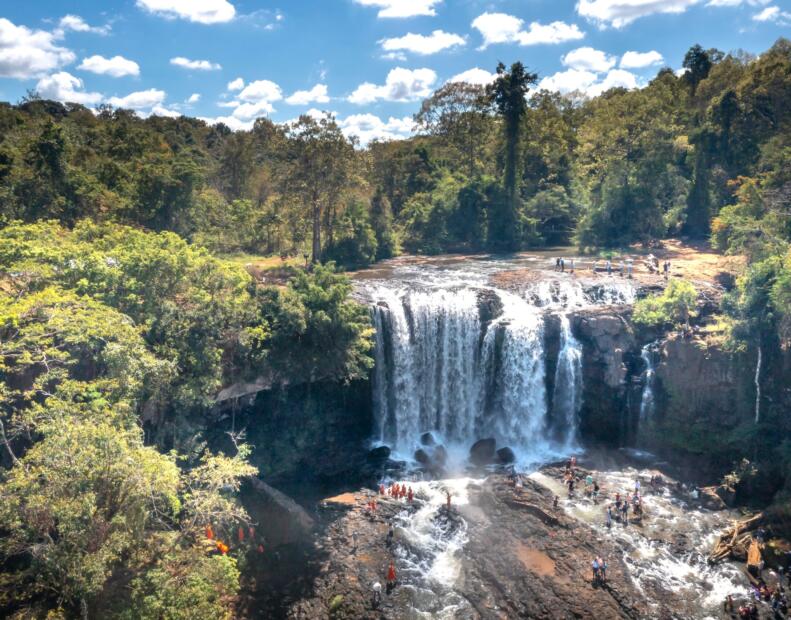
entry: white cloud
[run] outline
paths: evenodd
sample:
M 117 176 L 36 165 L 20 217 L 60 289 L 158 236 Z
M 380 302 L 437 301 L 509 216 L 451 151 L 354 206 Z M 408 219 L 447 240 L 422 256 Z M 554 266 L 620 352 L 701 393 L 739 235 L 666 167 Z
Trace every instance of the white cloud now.
M 774 21 L 779 16 L 780 12 L 779 7 L 775 6 L 769 6 L 759 13 L 753 16 L 753 20 L 758 21 Z
M 577 91 L 581 92 L 585 92 L 596 82 L 597 77 L 596 73 L 590 71 L 579 69 L 568 69 L 568 70 L 556 73 L 554 75 L 545 77 L 539 82 L 538 89 L 543 89 L 551 91 L 556 91 L 565 94 Z
M 234 131 L 248 131 L 254 126 L 255 120 L 242 121 L 231 116 L 221 116 L 212 118 L 206 117 L 199 117 L 199 119 L 210 125 L 216 125 L 222 123 Z
M 638 69 L 660 64 L 665 61 L 661 53 L 653 50 L 651 51 L 642 53 L 633 51 L 628 51 L 622 56 L 619 67 L 623 69 Z
M 150 115 L 153 116 L 158 116 L 170 118 L 177 118 L 182 116 L 181 112 L 176 110 L 167 108 L 161 105 L 154 105 L 151 110 Z
M 227 84 L 227 90 L 232 91 L 240 91 L 244 88 L 245 84 L 244 80 L 240 77 L 232 81 Z
M 7 19 L 0 17 L 0 77 L 23 79 L 29 79 L 35 77 L 41 77 L 74 61 L 76 56 L 69 50 L 55 44 L 56 37 L 53 33 L 37 30 L 31 30 L 24 26 L 17 26 Z
M 221 70 L 222 68 L 220 64 L 214 63 L 207 60 L 193 60 L 182 57 L 175 57 L 170 60 L 170 64 L 175 66 L 192 70 L 208 71 Z
M 328 103 L 330 100 L 328 94 L 328 89 L 326 85 L 318 84 L 309 90 L 303 90 L 294 92 L 291 96 L 286 99 L 286 103 L 293 105 L 306 105 L 312 103 Z
M 375 140 L 392 140 L 405 139 L 411 135 L 414 124 L 412 117 L 395 118 L 391 117 L 385 122 L 377 116 L 372 114 L 356 114 L 337 121 L 339 126 L 347 137 L 357 137 L 363 147 Z
M 561 21 L 556 21 L 546 25 L 533 21 L 525 31 L 523 19 L 502 13 L 490 13 L 486 12 L 476 18 L 472 23 L 472 27 L 480 32 L 484 40 L 481 49 L 497 43 L 517 43 L 524 46 L 542 44 L 555 44 L 584 38 L 584 33 L 575 25 L 571 25 Z
M 267 80 L 260 80 L 249 83 L 239 94 L 238 97 L 239 101 L 251 103 L 280 101 L 283 97 L 281 88 L 274 82 Z
M 165 91 L 154 89 L 149 90 L 134 92 L 124 97 L 111 97 L 108 101 L 109 104 L 117 108 L 140 110 L 148 108 L 152 108 L 163 103 L 166 97 Z
M 752 20 L 760 22 L 775 22 L 781 25 L 786 25 L 791 24 L 791 12 L 782 11 L 778 6 L 769 6 L 757 14 L 753 15 Z
M 701 0 L 579 0 L 576 6 L 578 14 L 601 25 L 608 25 L 618 28 L 624 27 L 638 18 L 658 13 L 683 13 L 692 5 L 696 4 Z
M 485 86 L 492 82 L 497 78 L 497 74 L 488 72 L 488 71 L 476 67 L 456 75 L 449 79 L 447 83 L 456 83 L 463 82 L 475 85 Z
M 95 55 L 90 57 L 85 58 L 77 68 L 86 71 L 102 75 L 108 75 L 112 77 L 137 76 L 140 74 L 140 69 L 138 64 L 119 55 L 110 58 L 106 58 L 100 55 Z
M 593 85 L 588 89 L 588 93 L 592 96 L 597 96 L 606 91 L 613 88 L 619 88 L 634 89 L 638 87 L 638 80 L 636 75 L 630 72 L 620 69 L 614 69 L 609 71 L 604 80 Z
M 367 82 L 360 85 L 348 99 L 351 103 L 360 104 L 368 104 L 379 100 L 392 101 L 412 101 L 426 97 L 431 94 L 433 86 L 437 78 L 436 72 L 427 68 L 411 70 L 398 67 L 391 70 L 388 75 L 384 85 L 378 85 Z
M 615 66 L 616 62 L 616 58 L 607 54 L 603 51 L 597 50 L 591 47 L 581 47 L 567 53 L 561 60 L 562 64 L 573 69 L 598 72 L 605 72 Z
M 436 12 L 434 8 L 442 0 L 354 0 L 357 4 L 370 7 L 375 7 L 380 9 L 378 15 L 379 18 L 404 18 L 418 16 L 435 16 Z
M 270 102 L 266 101 L 260 101 L 253 103 L 242 103 L 234 108 L 232 115 L 235 118 L 246 121 L 251 120 L 274 113 L 274 108 Z
M 429 35 L 424 35 L 409 33 L 401 37 L 385 39 L 380 41 L 380 45 L 385 52 L 394 53 L 402 51 L 407 51 L 422 55 L 428 55 L 437 53 L 443 50 L 459 46 L 464 46 L 466 42 L 464 38 L 456 34 L 448 33 L 441 30 L 435 30 Z
M 76 15 L 68 14 L 59 21 L 58 25 L 53 34 L 59 38 L 64 36 L 67 31 L 95 33 L 93 34 L 107 35 L 111 30 L 111 26 L 107 25 L 99 27 L 93 27 L 86 23 L 82 17 Z
M 44 98 L 64 102 L 78 103 L 84 105 L 95 105 L 99 103 L 103 100 L 103 94 L 92 92 L 85 92 L 83 81 L 67 72 L 59 72 L 52 75 L 41 78 L 36 85 L 36 91 Z
M 198 93 L 193 93 L 187 100 L 188 105 L 189 104 L 193 104 L 198 103 L 201 99 L 201 95 Z
M 763 6 L 770 3 L 773 0 L 709 0 L 706 6 L 719 7 L 733 7 L 738 6 L 744 3 L 748 4 L 751 6 Z
M 581 69 L 569 69 L 544 78 L 539 83 L 538 88 L 568 94 L 574 92 L 579 92 L 591 96 L 596 96 L 612 88 L 619 87 L 630 89 L 638 87 L 637 76 L 621 69 L 611 69 L 602 80 L 596 72 Z
M 179 18 L 194 22 L 205 24 L 211 24 L 231 21 L 236 15 L 235 6 L 226 0 L 137 0 L 137 6 L 151 13 L 170 18 Z

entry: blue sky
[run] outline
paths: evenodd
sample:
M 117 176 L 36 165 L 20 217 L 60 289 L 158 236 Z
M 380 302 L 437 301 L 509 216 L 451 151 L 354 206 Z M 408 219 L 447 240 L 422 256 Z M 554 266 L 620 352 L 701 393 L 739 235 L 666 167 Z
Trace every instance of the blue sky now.
M 31 88 L 50 98 L 74 101 L 93 107 L 102 103 L 133 108 L 140 114 L 187 115 L 225 122 L 234 128 L 249 127 L 258 115 L 283 123 L 312 110 L 334 111 L 346 133 L 367 139 L 408 135 L 419 100 L 454 77 L 485 83 L 498 62 L 522 61 L 542 78 L 541 86 L 566 92 L 577 89 L 593 96 L 611 86 L 640 87 L 663 66 L 679 69 L 685 51 L 693 44 L 759 54 L 781 36 L 791 36 L 790 0 L 281 0 L 0 0 L 0 100 L 16 102 Z

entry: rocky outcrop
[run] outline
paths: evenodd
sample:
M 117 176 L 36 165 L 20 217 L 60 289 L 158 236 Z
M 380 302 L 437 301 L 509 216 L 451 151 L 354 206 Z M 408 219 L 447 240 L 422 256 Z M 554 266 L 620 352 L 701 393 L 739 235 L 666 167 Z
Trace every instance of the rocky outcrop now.
M 628 319 L 630 308 L 603 308 L 576 314 L 572 318 L 572 331 L 584 346 L 583 369 L 584 388 L 580 418 L 580 434 L 590 441 L 618 445 L 624 443 L 629 435 L 629 409 L 627 399 L 629 380 L 629 360 L 636 354 L 639 359 L 639 349 Z
M 443 506 L 436 509 L 435 519 L 444 522 L 443 531 L 450 532 L 466 524 L 469 538 L 462 556 L 456 591 L 458 610 L 455 616 L 467 620 L 514 618 L 642 618 L 650 616 L 647 602 L 631 581 L 612 541 L 601 539 L 584 524 L 553 508 L 553 493 L 528 479 L 521 491 L 516 491 L 503 476 L 494 476 L 471 489 L 470 504 L 452 508 L 450 512 Z M 371 516 L 365 507 L 374 494 L 362 491 L 324 504 L 321 512 L 328 528 L 317 542 L 318 565 L 314 575 L 304 586 L 304 596 L 290 606 L 285 616 L 292 620 L 320 620 L 338 618 L 393 620 L 409 617 L 417 584 L 400 563 L 398 548 L 411 544 L 397 533 L 391 549 L 387 544 L 388 523 L 402 511 L 416 512 L 424 507 L 419 499 L 413 505 L 379 497 L 376 514 Z M 372 586 L 376 581 L 384 585 L 390 558 L 395 558 L 399 586 L 384 596 L 378 610 L 372 606 Z M 608 557 L 608 581 L 598 586 L 591 583 L 590 560 L 597 555 Z M 430 591 L 422 590 L 421 598 L 434 596 Z
M 387 459 L 383 450 L 369 455 L 369 442 L 372 434 L 373 418 L 369 381 L 358 381 L 347 384 L 327 382 L 280 387 L 258 393 L 250 405 L 228 406 L 221 420 L 208 430 L 214 448 L 229 452 L 232 448 L 227 433 L 244 431 L 245 441 L 253 446 L 251 461 L 268 482 L 289 492 L 297 486 L 301 496 L 308 487 L 330 487 L 337 482 L 363 484 L 375 479 L 377 468 Z
M 470 449 L 470 461 L 475 465 L 482 466 L 494 463 L 496 451 L 496 440 L 493 438 L 487 438 L 476 441 Z
M 242 490 L 245 506 L 254 522 L 265 525 L 268 544 L 276 546 L 302 541 L 309 537 L 315 526 L 315 522 L 308 512 L 287 495 L 267 484 L 259 478 L 252 477 L 246 481 Z

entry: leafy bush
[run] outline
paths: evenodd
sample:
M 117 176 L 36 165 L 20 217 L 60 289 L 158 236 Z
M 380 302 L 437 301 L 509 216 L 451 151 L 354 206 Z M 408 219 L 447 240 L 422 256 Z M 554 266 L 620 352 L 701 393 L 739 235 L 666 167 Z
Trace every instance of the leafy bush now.
M 697 292 L 693 285 L 686 281 L 673 279 L 668 284 L 665 290 L 662 294 L 647 297 L 638 301 L 634 306 L 633 319 L 635 323 L 652 327 L 668 326 L 678 327 L 688 324 L 690 319 L 696 315 L 694 310 L 697 299 Z

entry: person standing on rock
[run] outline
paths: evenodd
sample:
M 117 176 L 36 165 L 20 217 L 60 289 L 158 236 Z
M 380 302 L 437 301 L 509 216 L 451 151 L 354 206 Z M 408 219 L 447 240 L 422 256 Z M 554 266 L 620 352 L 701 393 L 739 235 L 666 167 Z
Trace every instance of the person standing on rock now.
M 447 510 L 450 511 L 451 509 L 451 495 L 449 491 L 446 492 L 447 496 Z
M 414 493 L 412 487 L 409 487 L 408 494 L 408 502 L 411 504 L 413 502 L 414 498 Z
M 607 563 L 601 556 L 597 556 L 597 560 L 599 567 L 599 573 L 601 582 L 606 582 L 606 573 Z
M 610 506 L 607 506 L 606 515 L 606 527 L 609 529 L 607 530 L 611 529 L 612 523 L 612 511 Z
M 592 562 L 592 580 L 594 584 L 598 583 L 600 577 L 598 560 L 595 557 Z
M 388 568 L 387 577 L 387 593 L 390 594 L 394 588 L 396 584 L 396 573 L 395 566 L 393 561 L 391 561 Z
M 394 537 L 394 530 L 392 524 L 390 524 L 386 539 L 386 545 L 388 549 L 392 546 L 393 541 Z
M 553 506 L 554 509 L 557 510 L 559 506 L 559 496 L 557 495 L 555 495 Z
M 375 582 L 373 585 L 373 599 L 372 603 L 373 609 L 377 609 L 381 603 L 381 596 L 382 586 L 380 582 Z

